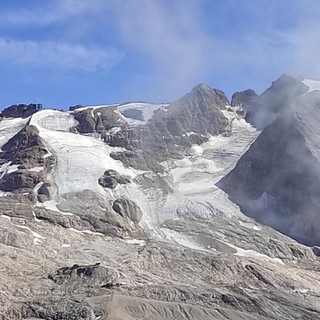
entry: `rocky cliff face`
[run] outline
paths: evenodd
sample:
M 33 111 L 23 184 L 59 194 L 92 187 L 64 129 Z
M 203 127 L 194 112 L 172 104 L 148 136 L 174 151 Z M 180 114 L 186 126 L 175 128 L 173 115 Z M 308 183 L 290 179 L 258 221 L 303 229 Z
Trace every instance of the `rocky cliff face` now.
M 228 191 L 241 190 L 241 199 L 248 198 L 254 202 L 262 194 L 298 216 L 301 209 L 317 204 L 318 187 L 316 182 L 303 189 L 298 183 L 307 184 L 317 170 L 318 149 L 317 132 L 317 94 L 308 94 L 302 99 L 304 108 L 284 109 L 291 117 L 283 115 L 283 110 L 277 110 L 278 118 L 261 133 L 244 120 L 253 100 L 261 98 L 251 91 L 234 94 L 231 105 L 222 91 L 198 84 L 190 93 L 170 104 L 132 103 L 91 107 L 77 106 L 66 112 L 54 110 L 40 110 L 25 117 L 9 114 L 0 121 L 1 172 L 0 179 L 0 248 L 2 276 L 0 280 L 0 319 L 83 319 L 87 320 L 120 319 L 186 319 L 320 319 L 319 248 L 306 246 L 244 215 L 240 209 L 216 183 L 234 169 L 224 180 Z M 248 214 L 247 208 L 241 203 L 241 208 Z M 297 157 L 296 148 L 303 151 Z
M 271 86 L 259 96 L 251 89 L 235 93 L 232 98 L 231 105 L 236 106 L 242 105 L 246 110 L 245 119 L 254 126 L 259 129 L 263 129 L 276 119 L 277 116 L 283 109 L 290 108 L 290 104 L 298 97 L 304 94 L 308 91 L 308 86 L 301 81 L 301 79 L 295 78 L 287 75 L 283 75 L 273 82 Z
M 313 91 L 295 99 L 283 106 L 276 120 L 264 129 L 260 135 L 230 173 L 219 183 L 242 207 L 244 211 L 258 220 L 273 226 L 303 242 L 310 244 L 319 244 L 320 218 L 318 214 L 320 202 L 320 165 L 318 136 L 320 132 L 318 124 L 320 120 L 319 114 L 320 100 L 319 91 Z M 295 82 L 291 91 L 295 92 L 296 87 Z M 289 91 L 287 86 L 284 95 Z

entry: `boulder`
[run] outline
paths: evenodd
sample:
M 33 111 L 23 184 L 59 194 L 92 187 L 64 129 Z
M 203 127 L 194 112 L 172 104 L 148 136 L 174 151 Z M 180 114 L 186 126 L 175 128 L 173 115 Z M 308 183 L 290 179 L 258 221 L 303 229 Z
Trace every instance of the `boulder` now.
M 52 199 L 53 195 L 54 195 L 55 189 L 49 182 L 44 182 L 41 186 L 38 191 L 38 197 L 40 202 L 44 202 Z
M 121 198 L 114 201 L 113 206 L 113 210 L 115 211 L 119 214 L 124 218 L 128 217 L 131 220 L 135 223 L 139 223 L 141 220 L 142 216 L 142 212 L 140 208 L 134 201 L 125 198 Z
M 104 187 L 106 188 L 115 189 L 118 184 L 127 184 L 131 182 L 131 178 L 125 175 L 120 175 L 117 171 L 113 170 L 109 169 L 111 170 L 106 170 L 103 176 L 99 178 L 98 183 Z

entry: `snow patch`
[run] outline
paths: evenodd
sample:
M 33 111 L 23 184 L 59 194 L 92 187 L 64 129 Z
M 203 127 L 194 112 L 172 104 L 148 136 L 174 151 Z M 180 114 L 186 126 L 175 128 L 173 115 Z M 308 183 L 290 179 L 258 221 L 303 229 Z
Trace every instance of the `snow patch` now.
M 57 206 L 57 202 L 54 200 L 50 200 L 42 203 L 38 203 L 35 205 L 44 207 L 44 208 L 52 211 L 57 212 L 63 215 L 69 216 L 73 216 L 74 215 L 73 213 L 61 211 Z
M 1 148 L 15 135 L 26 126 L 30 118 L 30 117 L 26 118 L 12 118 L 14 119 L 6 118 L 1 120 L 0 123 L 0 148 Z
M 261 231 L 262 229 L 261 227 L 256 225 L 253 223 L 247 222 L 243 222 L 239 220 L 239 224 L 244 227 L 250 229 L 257 231 Z
M 36 172 L 40 172 L 44 170 L 44 167 L 34 167 L 27 170 L 29 171 Z
M 0 168 L 0 179 L 1 179 L 7 174 L 9 174 L 13 172 L 17 171 L 19 166 L 17 165 L 11 165 L 12 162 L 10 161 L 8 162 L 3 164 Z
M 96 236 L 103 236 L 103 237 L 106 235 L 102 234 L 104 233 L 94 232 L 90 230 L 79 230 L 72 228 L 67 228 L 70 230 L 74 232 L 84 234 L 88 234 Z
M 124 167 L 123 162 L 111 159 L 110 153 L 115 150 L 100 140 L 93 137 L 72 133 L 68 131 L 76 123 L 71 113 L 49 110 L 42 110 L 32 116 L 30 123 L 34 125 L 39 129 L 40 135 L 44 140 L 50 152 L 56 157 L 57 161 L 48 178 L 53 181 L 59 188 L 59 195 L 86 190 L 90 190 L 105 195 L 103 187 L 98 184 L 98 180 L 106 170 L 111 169 L 115 170 L 121 174 L 130 176 L 132 178 L 136 177 L 140 172 L 136 170 Z M 56 131 L 55 128 L 60 128 L 60 131 Z
M 161 109 L 165 109 L 170 104 L 161 104 L 141 103 L 127 103 L 129 104 L 118 105 L 117 109 L 123 116 L 126 121 L 130 124 L 135 125 L 140 125 L 145 124 L 152 118 L 155 111 Z M 140 113 L 142 117 L 139 120 L 139 117 L 130 116 L 126 115 L 130 110 Z
M 304 94 L 314 91 L 320 91 L 320 81 L 308 79 L 305 79 L 301 81 L 309 88 L 308 92 L 307 92 Z
M 40 245 L 42 242 L 42 240 L 47 239 L 38 233 L 30 229 L 29 227 L 20 225 L 16 225 L 16 227 L 27 230 L 31 233 L 34 238 L 33 241 L 35 245 Z
M 234 255 L 238 256 L 254 258 L 259 260 L 277 263 L 280 264 L 285 265 L 283 261 L 281 259 L 277 258 L 272 258 L 264 254 L 262 254 L 254 250 L 246 250 L 238 247 L 229 243 L 223 242 L 226 244 L 237 251 Z
M 195 250 L 207 251 L 209 251 L 200 246 L 195 243 L 188 237 L 180 233 L 173 230 L 166 229 L 162 229 L 165 235 L 165 238 L 171 242 L 174 242 L 182 246 Z
M 104 108 L 109 107 L 115 107 L 119 105 L 120 104 L 109 104 L 105 105 L 91 105 L 78 108 L 73 111 L 74 112 L 79 112 L 92 109 L 92 112 L 96 109 Z
M 133 239 L 127 239 L 123 241 L 126 243 L 131 244 L 135 245 L 144 246 L 145 246 L 146 243 L 145 240 Z

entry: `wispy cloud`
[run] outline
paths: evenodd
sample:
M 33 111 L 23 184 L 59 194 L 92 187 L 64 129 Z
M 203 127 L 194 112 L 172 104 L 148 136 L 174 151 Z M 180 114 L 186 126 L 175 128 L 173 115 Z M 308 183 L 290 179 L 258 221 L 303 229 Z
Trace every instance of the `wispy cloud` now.
M 144 76 L 152 77 L 156 81 L 154 89 L 160 92 L 166 92 L 167 97 L 184 92 L 211 72 L 213 64 L 212 55 L 214 48 L 213 38 L 206 32 L 203 24 L 199 2 L 190 0 L 186 1 L 181 1 L 141 0 L 137 2 L 119 0 L 109 2 L 109 7 L 112 11 L 115 24 L 126 48 L 137 51 L 150 62 L 150 67 L 149 74 Z
M 237 0 L 212 1 L 208 0 L 138 0 L 134 1 L 122 0 L 45 0 L 32 0 L 10 11 L 3 11 L 0 25 L 18 32 L 12 32 L 11 40 L 0 38 L 0 60 L 26 66 L 89 71 L 114 69 L 113 79 L 117 77 L 115 67 L 126 52 L 125 66 L 136 61 L 139 66 L 120 71 L 127 72 L 126 78 L 130 81 L 130 87 L 120 79 L 123 93 L 131 96 L 165 100 L 173 99 L 186 92 L 198 82 L 208 82 L 228 90 L 245 89 L 248 85 L 259 91 L 267 86 L 269 82 L 282 73 L 292 73 L 309 74 L 320 78 L 320 65 L 315 58 L 320 49 L 317 40 L 320 24 L 318 20 L 320 8 L 317 0 L 309 0 L 307 6 L 304 0 L 269 0 L 266 7 L 262 1 L 242 0 L 240 8 Z M 35 37 L 27 39 L 25 35 L 29 27 L 31 37 L 38 30 Z
M 23 41 L 11 40 L 0 38 L 0 61 L 4 61 L 14 65 L 33 68 L 40 68 L 66 70 L 77 70 L 89 72 L 98 71 L 102 71 L 104 72 L 115 66 L 123 57 L 123 53 L 115 48 L 103 48 L 88 47 L 81 45 L 72 45 L 50 41 L 45 41 L 41 42 L 37 41 Z
M 86 16 L 99 13 L 103 7 L 103 1 L 97 0 L 98 1 L 80 0 L 82 1 L 74 0 L 49 0 L 36 3 L 34 2 L 24 3 L 22 6 L 18 7 L 14 10 L 3 10 L 0 24 L 13 27 L 36 26 L 44 26 L 59 22 L 63 22 L 74 17 Z

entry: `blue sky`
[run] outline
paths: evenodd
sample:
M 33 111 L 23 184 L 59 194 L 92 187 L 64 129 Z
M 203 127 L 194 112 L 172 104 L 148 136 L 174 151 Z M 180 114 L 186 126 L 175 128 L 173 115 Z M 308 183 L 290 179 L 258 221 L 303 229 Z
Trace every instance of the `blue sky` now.
M 229 97 L 235 91 L 251 88 L 260 93 L 269 86 L 271 82 L 284 73 L 320 78 L 320 40 L 320 4 L 318 0 L 27 0 L 1 0 L 0 5 L 1 14 L 0 25 L 0 108 L 16 103 L 40 102 L 47 107 L 66 108 L 75 104 L 93 104 L 123 102 L 132 100 L 163 102 L 175 100 L 199 83 L 205 83 L 225 91 Z

